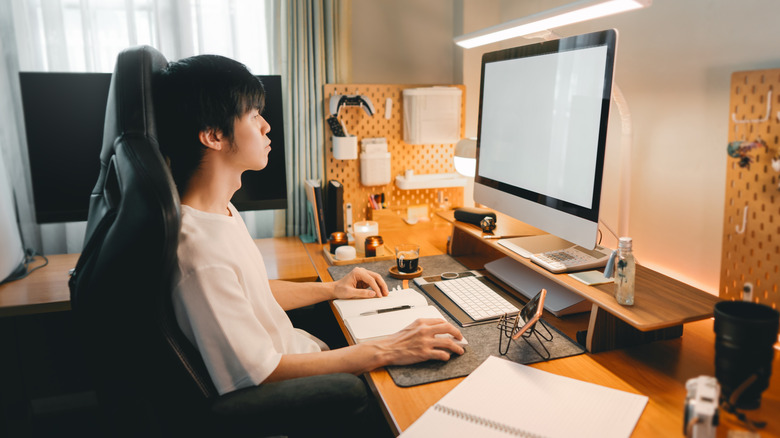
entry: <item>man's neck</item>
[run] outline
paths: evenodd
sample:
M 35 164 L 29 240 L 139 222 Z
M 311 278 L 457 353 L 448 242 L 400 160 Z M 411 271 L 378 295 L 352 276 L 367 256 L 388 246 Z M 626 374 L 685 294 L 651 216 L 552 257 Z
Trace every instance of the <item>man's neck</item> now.
M 240 178 L 240 174 L 236 177 L 229 177 L 207 172 L 203 169 L 198 169 L 190 180 L 186 191 L 183 195 L 181 200 L 182 204 L 187 205 L 195 209 L 206 212 L 226 215 L 230 215 L 228 205 L 233 195 L 241 187 Z

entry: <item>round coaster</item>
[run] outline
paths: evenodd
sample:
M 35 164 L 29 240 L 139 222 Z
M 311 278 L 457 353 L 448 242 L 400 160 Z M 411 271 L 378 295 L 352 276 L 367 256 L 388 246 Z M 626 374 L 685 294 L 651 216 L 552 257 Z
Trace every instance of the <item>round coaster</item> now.
M 392 277 L 400 279 L 408 279 L 415 278 L 421 275 L 423 271 L 423 268 L 418 266 L 417 271 L 412 273 L 402 273 L 398 271 L 397 266 L 394 265 L 389 268 L 389 273 Z

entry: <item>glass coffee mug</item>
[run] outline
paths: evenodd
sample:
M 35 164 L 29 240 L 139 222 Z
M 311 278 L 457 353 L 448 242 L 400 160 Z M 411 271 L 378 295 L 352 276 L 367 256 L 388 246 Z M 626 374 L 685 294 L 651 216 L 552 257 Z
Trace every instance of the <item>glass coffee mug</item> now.
M 419 252 L 420 248 L 419 245 L 413 244 L 401 244 L 395 247 L 395 252 L 398 272 L 409 274 L 418 272 L 419 260 Z

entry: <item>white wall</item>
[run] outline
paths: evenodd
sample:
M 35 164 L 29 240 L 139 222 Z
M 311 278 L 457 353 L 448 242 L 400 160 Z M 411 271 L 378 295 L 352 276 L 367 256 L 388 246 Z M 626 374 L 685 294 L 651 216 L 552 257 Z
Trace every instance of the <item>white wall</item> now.
M 454 19 L 452 3 L 448 1 L 390 0 L 353 0 L 352 7 L 351 45 L 352 49 L 352 83 L 399 84 L 454 84 L 456 46 L 452 44 Z
M 718 289 L 722 238 L 730 77 L 733 72 L 780 67 L 780 2 L 773 0 L 655 0 L 650 8 L 555 30 L 560 35 L 567 36 L 613 27 L 619 30 L 616 82 L 629 102 L 634 134 L 632 165 L 633 178 L 629 234 L 633 237 L 635 250 L 641 263 L 715 294 Z M 483 52 L 525 44 L 526 40 L 520 39 L 452 53 L 452 35 L 446 36 L 447 29 L 468 32 L 565 4 L 566 0 L 466 0 L 451 2 L 420 1 L 358 0 L 353 2 L 353 82 L 432 83 L 460 80 L 467 86 L 467 134 L 476 134 L 480 57 Z M 602 219 L 617 227 L 617 157 L 619 153 L 619 123 L 611 124 Z M 355 23 L 369 17 L 373 20 L 381 16 L 384 20 L 381 27 Z M 613 106 L 612 121 L 618 120 Z

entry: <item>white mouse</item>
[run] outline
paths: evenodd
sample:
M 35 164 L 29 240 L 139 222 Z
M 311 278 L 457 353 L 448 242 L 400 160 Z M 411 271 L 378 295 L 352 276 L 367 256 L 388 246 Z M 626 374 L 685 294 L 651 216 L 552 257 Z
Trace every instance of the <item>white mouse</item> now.
M 455 337 L 454 336 L 448 333 L 439 333 L 441 334 L 436 334 L 435 337 L 442 338 L 449 338 L 453 340 L 454 342 L 460 346 L 465 348 L 466 345 L 468 345 L 468 342 L 464 336 L 461 340 L 455 339 Z

